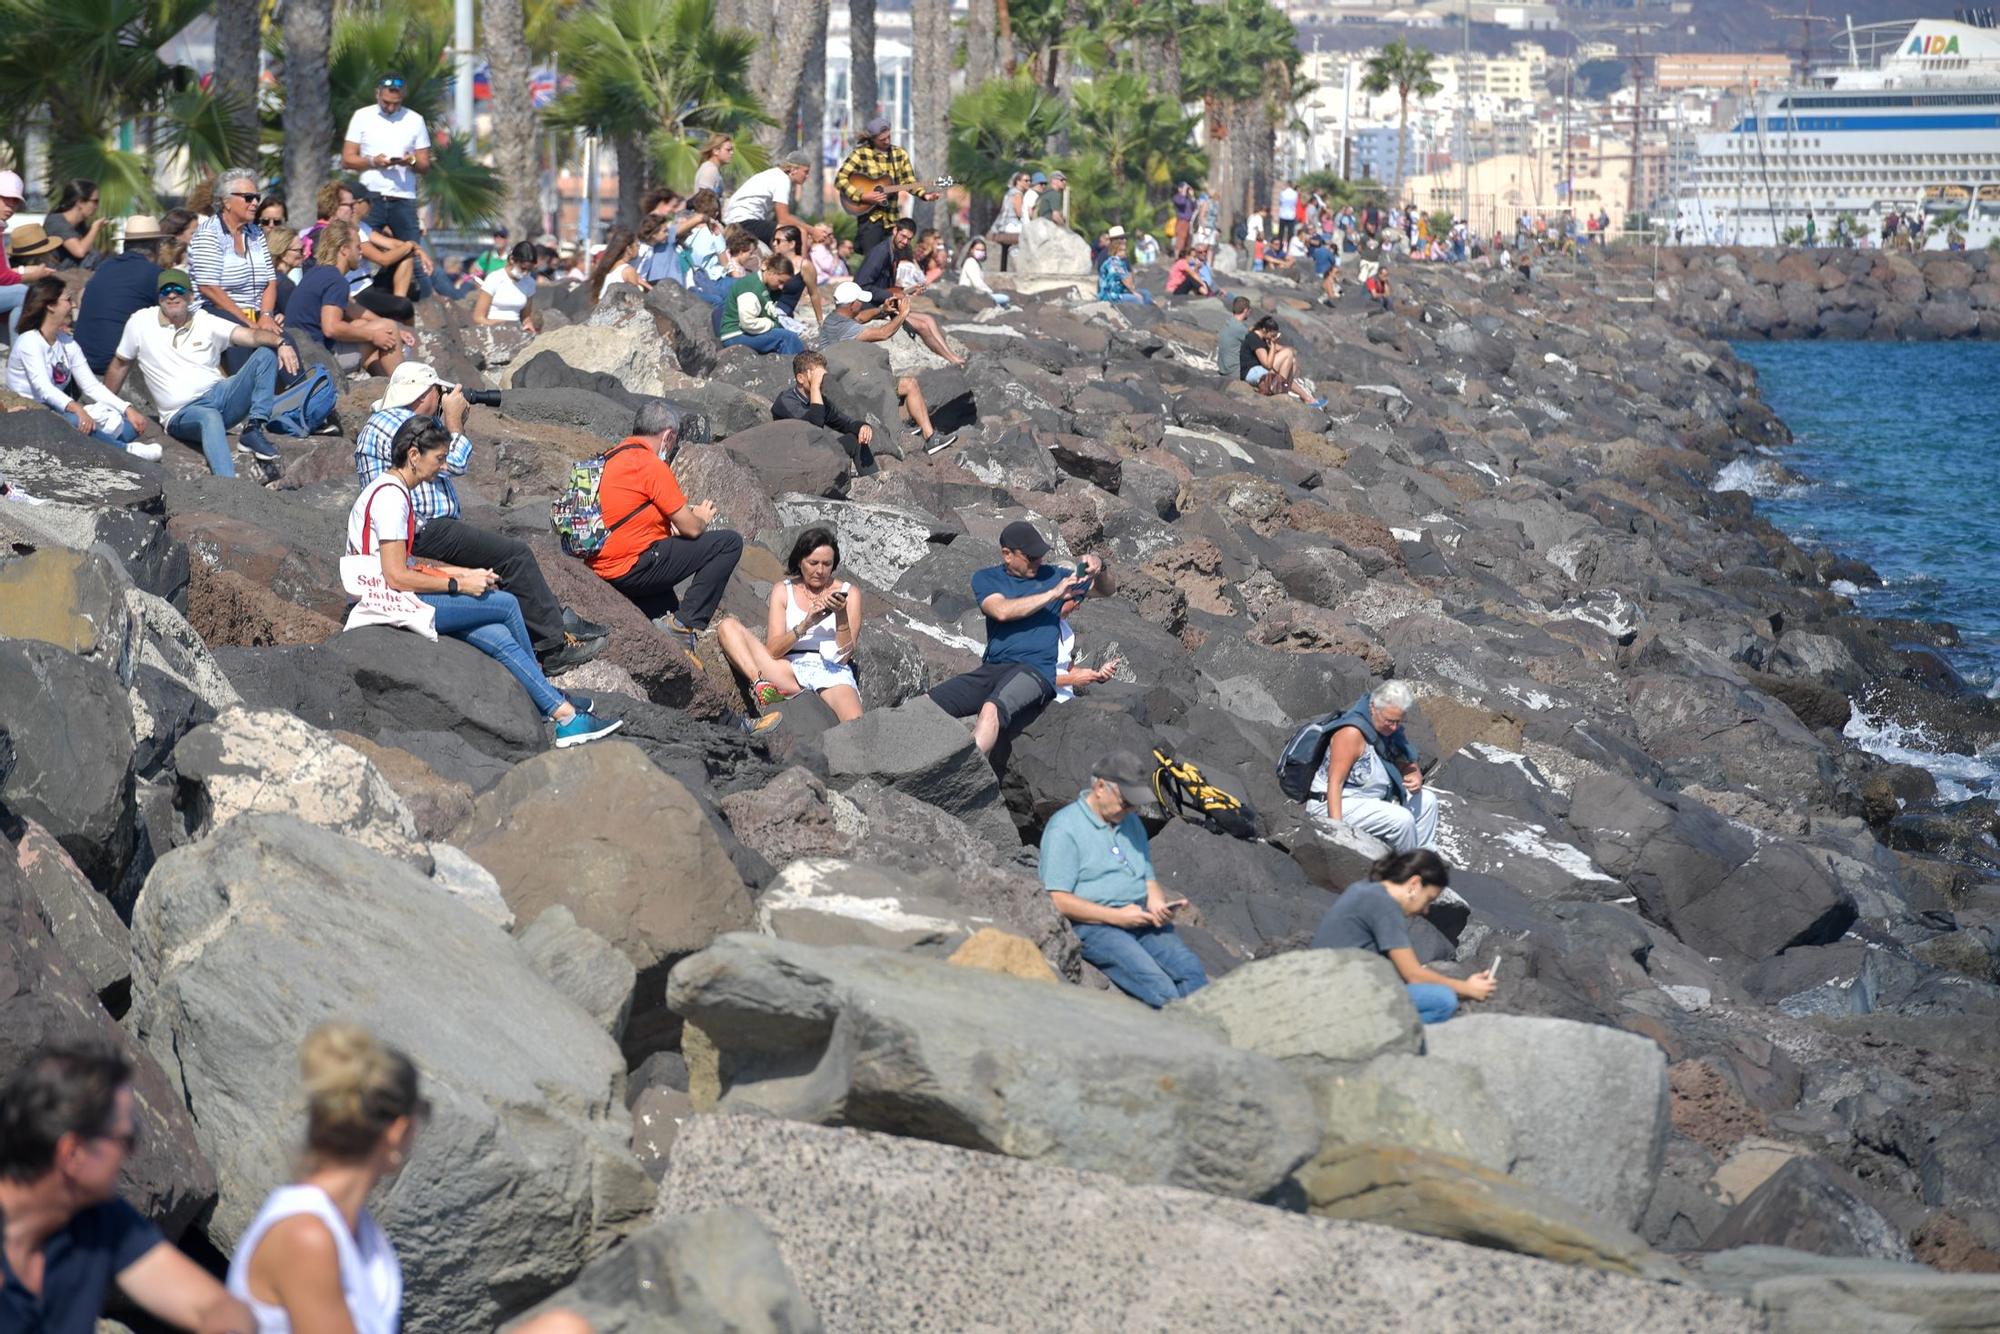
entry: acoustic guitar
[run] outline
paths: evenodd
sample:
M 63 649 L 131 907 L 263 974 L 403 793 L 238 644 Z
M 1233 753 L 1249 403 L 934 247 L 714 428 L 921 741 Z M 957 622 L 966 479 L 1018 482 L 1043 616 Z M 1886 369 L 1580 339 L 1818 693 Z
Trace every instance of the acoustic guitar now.
M 916 183 L 899 183 L 886 178 L 874 178 L 856 175 L 849 178 L 848 186 L 836 193 L 842 207 L 850 216 L 862 217 L 899 193 L 923 192 L 927 189 L 941 193 L 956 184 L 955 179 L 948 175 L 938 177 L 929 188 Z M 877 190 L 883 193 L 881 199 L 855 198 L 855 194 L 866 196 L 874 194 Z

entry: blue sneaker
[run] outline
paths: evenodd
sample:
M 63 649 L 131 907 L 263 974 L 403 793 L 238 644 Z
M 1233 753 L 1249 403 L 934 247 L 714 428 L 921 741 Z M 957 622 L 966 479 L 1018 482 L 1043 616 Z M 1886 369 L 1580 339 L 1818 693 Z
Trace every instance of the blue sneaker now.
M 569 721 L 557 724 L 555 731 L 555 747 L 566 748 L 584 744 L 612 734 L 624 725 L 624 719 L 603 721 L 589 713 L 579 710 Z
M 261 462 L 275 462 L 280 458 L 276 448 L 264 434 L 261 423 L 246 425 L 239 434 L 238 449 Z

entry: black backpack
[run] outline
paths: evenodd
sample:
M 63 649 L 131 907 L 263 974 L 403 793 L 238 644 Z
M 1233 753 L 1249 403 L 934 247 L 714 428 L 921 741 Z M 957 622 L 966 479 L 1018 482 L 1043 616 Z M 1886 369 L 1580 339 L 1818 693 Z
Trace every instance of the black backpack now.
M 1298 802 L 1310 799 L 1312 785 L 1317 773 L 1324 768 L 1335 723 L 1347 714 L 1348 710 L 1336 710 L 1308 721 L 1295 732 L 1281 751 L 1275 767 L 1279 786 L 1286 796 Z
M 1152 785 L 1161 805 L 1176 816 L 1204 826 L 1212 832 L 1252 841 L 1260 837 L 1257 813 L 1238 797 L 1208 782 L 1193 762 L 1176 758 L 1155 747 L 1153 753 L 1157 764 Z

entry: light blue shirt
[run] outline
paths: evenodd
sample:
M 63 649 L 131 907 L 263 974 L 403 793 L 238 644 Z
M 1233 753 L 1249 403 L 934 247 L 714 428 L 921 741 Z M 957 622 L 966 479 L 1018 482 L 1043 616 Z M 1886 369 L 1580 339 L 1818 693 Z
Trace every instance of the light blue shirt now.
M 1082 899 L 1108 907 L 1117 907 L 1145 901 L 1148 881 L 1153 878 L 1148 836 L 1136 813 L 1128 812 L 1114 828 L 1104 821 L 1089 807 L 1087 788 L 1076 801 L 1059 810 L 1048 822 L 1042 837 L 1040 867 L 1045 890 L 1069 892 Z

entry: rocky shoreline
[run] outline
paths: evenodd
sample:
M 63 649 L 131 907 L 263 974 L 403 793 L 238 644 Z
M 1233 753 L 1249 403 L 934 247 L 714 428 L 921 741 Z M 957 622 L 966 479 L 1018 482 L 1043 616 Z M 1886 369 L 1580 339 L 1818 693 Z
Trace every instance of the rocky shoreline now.
M 0 798 L 15 856 L 0 858 L 0 1057 L 59 1034 L 109 1034 L 140 1057 L 146 1117 L 130 1193 L 192 1243 L 225 1250 L 289 1153 L 288 1053 L 312 1021 L 342 1012 L 409 1049 L 443 1093 L 438 1121 L 381 1213 L 409 1269 L 412 1331 L 489 1327 L 548 1300 L 639 1323 L 731 1271 L 762 1329 L 922 1328 L 976 1302 L 994 1329 L 1058 1326 L 1130 1256 L 1086 1247 L 1045 1271 L 1048 1224 L 1087 1206 L 1098 1228 L 1177 1238 L 1175 1274 L 1129 1310 L 1270 1309 L 1275 1327 L 1386 1323 L 1385 1291 L 1448 1274 L 1458 1307 L 1543 1328 L 1862 1329 L 1883 1310 L 1920 1320 L 1996 1306 L 2000 1267 L 2000 899 L 1989 802 L 1941 803 L 1929 774 L 1857 752 L 1841 735 L 1855 697 L 1970 752 L 2000 743 L 2000 705 L 1953 690 L 1947 626 L 1862 619 L 1832 585 L 1870 572 L 1790 542 L 1716 477 L 1787 433 L 1720 342 L 1763 259 L 1682 255 L 1663 303 L 1612 300 L 1606 272 L 1402 265 L 1394 312 L 1352 294 L 1330 310 L 1278 277 L 1227 275 L 1280 319 L 1330 407 L 1259 397 L 1213 373 L 1220 302 L 1108 307 L 1044 279 L 1008 313 L 947 287 L 936 302 L 966 371 L 899 339 L 887 350 L 961 444 L 857 479 L 829 434 L 767 417 L 788 367 L 717 346 L 684 293 L 615 291 L 595 313 L 562 296 L 534 343 L 427 310 L 421 350 L 447 378 L 507 386 L 501 409 L 476 414 L 468 516 L 534 542 L 559 597 L 613 631 L 608 655 L 563 679 L 627 719 L 619 739 L 560 753 L 505 672 L 467 646 L 375 630 L 336 634 L 353 433 L 379 385 L 342 399 L 343 435 L 294 443 L 282 490 L 213 480 L 184 449 L 149 468 L 80 442 L 48 413 L 0 414 L 0 472 L 53 505 L 0 507 Z M 866 716 L 841 727 L 809 696 L 754 741 L 712 721 L 745 701 L 711 650 L 700 669 L 549 539 L 546 502 L 569 464 L 625 433 L 636 393 L 663 393 L 699 417 L 676 470 L 748 543 L 724 608 L 755 623 L 792 531 L 828 522 L 871 603 L 860 660 Z M 1392 675 L 1412 681 L 1460 902 L 1422 936 L 1426 960 L 1464 970 L 1506 959 L 1493 1003 L 1428 1034 L 1375 969 L 1300 945 L 1372 849 L 1317 832 L 1277 790 L 1271 762 L 1290 727 Z M 1260 812 L 1261 842 L 1170 822 L 1153 839 L 1161 875 L 1195 903 L 1182 928 L 1218 982 L 1159 1016 L 1104 993 L 1033 877 L 1035 836 L 1100 751 L 1143 741 L 1185 756 Z M 1128 666 L 1018 737 L 999 778 L 919 690 L 973 660 L 982 632 L 966 583 L 1016 517 L 1118 563 L 1120 593 L 1078 617 L 1079 640 Z M 893 422 L 893 379 L 878 347 L 830 353 L 840 401 Z M 1365 1244 L 1387 1286 L 1354 1285 L 1325 1254 Z
M 1725 247 L 1663 247 L 1613 251 L 1601 260 L 1627 280 L 1654 286 L 1675 318 L 1711 338 L 1752 341 L 1824 338 L 1828 339 L 1919 342 L 2000 338 L 2000 274 L 1991 251 L 1902 253 L 1870 250 Z

